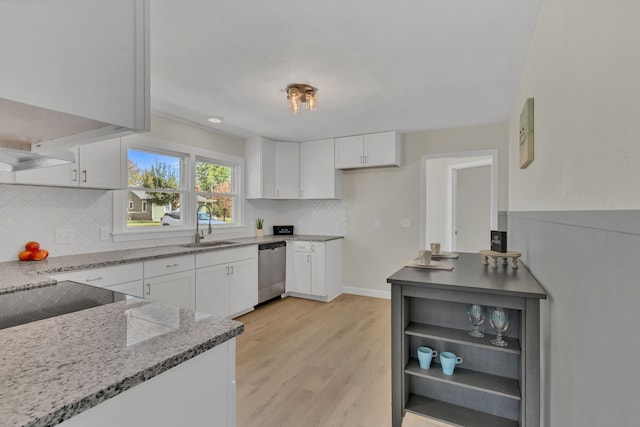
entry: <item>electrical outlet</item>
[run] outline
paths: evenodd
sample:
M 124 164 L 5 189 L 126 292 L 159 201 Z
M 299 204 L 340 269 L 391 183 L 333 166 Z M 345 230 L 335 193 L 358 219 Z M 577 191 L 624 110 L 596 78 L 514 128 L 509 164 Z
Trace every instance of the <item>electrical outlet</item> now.
M 404 218 L 402 219 L 401 220 L 401 227 L 403 228 L 407 228 L 411 226 L 410 218 Z
M 54 236 L 54 242 L 57 244 L 69 244 L 74 242 L 74 230 L 70 228 L 56 228 Z
M 100 240 L 105 241 L 105 240 L 109 240 L 111 237 L 111 232 L 109 227 L 100 227 Z

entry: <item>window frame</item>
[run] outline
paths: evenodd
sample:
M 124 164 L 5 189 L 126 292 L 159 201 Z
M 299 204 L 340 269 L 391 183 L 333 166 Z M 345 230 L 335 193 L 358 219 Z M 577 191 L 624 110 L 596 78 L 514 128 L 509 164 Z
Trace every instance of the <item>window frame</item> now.
M 127 227 L 127 207 L 129 187 L 121 190 L 115 190 L 113 198 L 113 241 L 130 241 L 144 239 L 172 239 L 194 235 L 196 227 L 196 205 L 197 195 L 195 191 L 195 169 L 196 161 L 202 161 L 232 167 L 232 184 L 236 192 L 236 201 L 233 211 L 234 223 L 213 225 L 216 235 L 242 232 L 246 230 L 247 226 L 244 219 L 244 185 L 243 181 L 245 162 L 244 158 L 143 135 L 133 135 L 122 138 L 124 182 L 127 182 L 127 165 L 129 149 L 153 152 L 173 156 L 180 155 L 184 156 L 181 166 L 181 188 L 182 194 L 180 211 L 183 221 L 182 225 L 173 225 L 169 227 L 141 227 L 137 230 L 132 227 Z
M 194 165 L 193 169 L 194 175 L 193 179 L 195 199 L 197 205 L 197 197 L 200 195 L 206 196 L 207 195 L 213 196 L 230 197 L 232 200 L 232 223 L 227 225 L 217 225 L 212 227 L 221 229 L 234 226 L 239 222 L 237 212 L 238 206 L 240 203 L 240 198 L 238 186 L 238 168 L 233 164 L 226 161 L 222 161 L 218 159 L 196 155 L 194 159 Z M 196 167 L 197 163 L 207 163 L 220 166 L 229 167 L 231 168 L 231 193 L 219 193 L 204 191 L 199 191 L 195 188 L 196 178 Z

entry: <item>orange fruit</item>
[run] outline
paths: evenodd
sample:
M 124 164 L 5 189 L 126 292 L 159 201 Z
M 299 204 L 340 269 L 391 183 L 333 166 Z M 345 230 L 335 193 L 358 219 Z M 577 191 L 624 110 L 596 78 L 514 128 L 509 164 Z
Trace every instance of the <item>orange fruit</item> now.
M 32 257 L 31 259 L 35 261 L 39 261 L 47 258 L 49 254 L 49 252 L 48 251 L 44 249 L 40 249 L 40 250 L 35 251 L 32 253 Z
M 40 249 L 40 245 L 38 242 L 34 241 L 30 241 L 25 244 L 25 249 L 32 252 L 36 251 Z
M 18 255 L 18 257 L 20 261 L 28 261 L 32 259 L 33 252 L 26 250 L 22 250 Z

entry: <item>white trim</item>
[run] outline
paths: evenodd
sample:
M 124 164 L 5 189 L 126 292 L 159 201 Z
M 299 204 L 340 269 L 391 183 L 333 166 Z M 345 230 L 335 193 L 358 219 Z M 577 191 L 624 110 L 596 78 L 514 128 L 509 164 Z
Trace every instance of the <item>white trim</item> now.
M 492 156 L 492 177 L 491 204 L 492 208 L 491 225 L 493 229 L 497 229 L 498 216 L 499 178 L 499 149 L 488 149 L 486 150 L 481 150 L 458 152 L 430 154 L 421 155 L 420 188 L 420 245 L 419 249 L 423 249 L 427 247 L 429 240 L 427 235 L 428 231 L 426 225 L 427 196 L 426 192 L 427 184 L 427 161 L 442 158 L 458 158 L 471 157 Z
M 146 229 L 142 230 L 130 230 L 123 232 L 117 232 L 111 233 L 113 237 L 113 242 L 142 240 L 167 238 L 168 239 L 187 237 L 193 238 L 195 234 L 195 228 L 186 228 L 183 226 L 161 227 L 159 226 L 151 230 Z M 213 231 L 212 236 L 219 237 L 231 234 L 244 233 L 248 230 L 246 225 L 234 225 L 232 226 L 222 226 L 218 228 L 212 225 Z
M 128 189 L 113 191 L 113 231 L 114 241 L 127 241 L 139 239 L 173 238 L 195 234 L 195 217 L 196 203 L 193 203 L 196 197 L 194 188 L 196 159 L 205 159 L 232 167 L 234 171 L 234 187 L 237 191 L 233 208 L 235 224 L 214 228 L 218 234 L 227 234 L 247 230 L 244 218 L 244 174 L 245 162 L 244 158 L 169 141 L 143 135 L 133 135 L 122 138 L 122 149 L 126 163 L 127 149 L 141 150 L 176 156 L 181 155 L 181 189 L 176 191 L 182 195 L 181 208 L 185 228 L 167 230 L 166 227 L 162 229 L 146 231 L 133 230 L 127 227 L 127 210 L 122 209 L 128 199 L 127 193 Z
M 365 288 L 351 287 L 343 287 L 343 293 L 348 294 L 364 296 L 385 299 L 391 299 L 391 291 L 377 290 Z

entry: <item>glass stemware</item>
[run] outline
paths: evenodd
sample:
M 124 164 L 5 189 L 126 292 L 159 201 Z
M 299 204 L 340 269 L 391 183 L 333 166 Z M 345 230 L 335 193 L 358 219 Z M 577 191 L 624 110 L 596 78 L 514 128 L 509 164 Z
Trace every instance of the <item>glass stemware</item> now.
M 479 330 L 485 319 L 485 313 L 484 308 L 480 305 L 476 304 L 472 304 L 469 308 L 468 313 L 469 319 L 473 326 L 473 331 L 468 332 L 470 336 L 479 338 L 484 337 L 484 334 Z
M 497 307 L 491 311 L 490 319 L 490 323 L 492 327 L 497 333 L 497 337 L 491 340 L 491 343 L 497 346 L 505 347 L 508 346 L 508 343 L 502 339 L 502 334 L 508 329 L 509 323 L 508 316 L 506 310 Z

